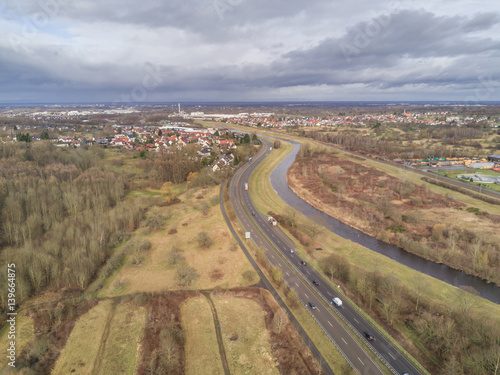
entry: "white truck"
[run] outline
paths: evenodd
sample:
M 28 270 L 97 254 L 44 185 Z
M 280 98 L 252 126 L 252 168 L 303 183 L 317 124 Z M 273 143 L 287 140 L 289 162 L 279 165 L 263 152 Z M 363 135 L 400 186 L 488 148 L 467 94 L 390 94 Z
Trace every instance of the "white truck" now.
M 340 298 L 336 297 L 332 299 L 333 304 L 334 304 L 338 307 L 342 307 L 342 300 Z
M 276 219 L 272 218 L 274 217 L 269 216 L 268 219 L 269 224 L 273 226 L 277 226 L 277 222 Z
M 248 191 L 248 183 L 245 183 L 245 187 L 244 185 L 245 191 Z

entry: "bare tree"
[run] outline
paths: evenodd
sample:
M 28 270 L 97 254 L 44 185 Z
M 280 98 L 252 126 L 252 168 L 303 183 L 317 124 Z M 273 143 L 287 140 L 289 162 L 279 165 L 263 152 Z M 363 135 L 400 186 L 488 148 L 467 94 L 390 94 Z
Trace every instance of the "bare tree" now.
M 281 333 L 288 323 L 288 319 L 285 312 L 280 308 L 275 314 L 273 318 L 273 327 L 275 331 L 279 334 Z

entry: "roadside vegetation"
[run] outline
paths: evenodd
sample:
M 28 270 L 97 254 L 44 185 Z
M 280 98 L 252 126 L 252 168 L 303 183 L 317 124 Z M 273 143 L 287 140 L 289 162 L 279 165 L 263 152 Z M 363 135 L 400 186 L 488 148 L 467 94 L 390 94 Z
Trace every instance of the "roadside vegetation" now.
M 500 236 L 495 229 L 500 222 L 500 215 L 481 210 L 476 207 L 468 207 L 458 200 L 432 192 L 425 184 L 418 185 L 410 181 L 394 177 L 372 167 L 365 166 L 362 162 L 353 162 L 329 153 L 316 152 L 309 148 L 303 148 L 289 172 L 288 179 L 291 188 L 300 196 L 311 204 L 346 223 L 384 241 L 397 245 L 410 252 L 423 257 L 481 277 L 493 282 L 500 283 L 500 275 L 497 271 L 500 266 Z
M 251 178 L 250 183 L 254 187 L 250 193 L 260 212 L 267 214 L 271 212 L 282 221 L 279 225 L 294 238 L 301 257 L 307 260 L 309 265 L 318 269 L 334 285 L 340 285 L 345 295 L 357 303 L 409 352 L 423 364 L 431 373 L 456 374 L 489 374 L 494 372 L 500 358 L 499 337 L 500 311 L 498 306 L 470 293 L 448 285 L 407 268 L 390 259 L 337 236 L 320 228 L 314 223 L 288 207 L 279 199 L 270 186 L 267 176 L 278 160 L 270 159 L 261 164 Z M 442 206 L 446 212 L 464 214 L 474 222 L 481 219 L 491 220 L 466 209 L 470 206 L 462 207 L 455 202 L 451 207 Z M 332 162 L 322 169 L 330 174 L 335 168 Z M 310 180 L 314 180 L 315 167 L 305 171 L 311 175 Z M 446 197 L 436 198 L 430 190 L 426 199 L 446 199 Z M 396 204 L 400 201 L 397 190 L 393 194 Z M 354 180 L 364 174 L 360 173 L 349 176 Z M 346 169 L 338 168 L 343 173 L 348 173 L 352 165 Z M 313 187 L 304 182 L 304 191 Z M 465 222 L 456 220 L 451 227 Z M 354 188 L 363 186 L 359 182 L 353 184 Z M 321 156 L 329 160 L 336 155 Z M 392 237 L 406 232 L 395 233 L 390 231 Z M 370 192 L 379 189 L 375 183 Z M 321 247 L 324 251 L 315 251 L 315 247 Z M 409 208 L 402 213 L 412 213 Z M 343 218 L 349 213 L 344 211 Z M 299 174 L 303 169 L 297 168 Z

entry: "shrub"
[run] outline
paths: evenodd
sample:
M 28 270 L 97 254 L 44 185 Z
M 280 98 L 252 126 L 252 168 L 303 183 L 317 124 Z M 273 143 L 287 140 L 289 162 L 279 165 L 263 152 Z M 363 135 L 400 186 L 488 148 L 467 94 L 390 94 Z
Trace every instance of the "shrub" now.
M 392 225 L 388 227 L 385 229 L 394 233 L 398 233 L 405 232 L 406 230 L 403 226 L 399 225 Z
M 185 262 L 185 258 L 183 256 L 176 252 L 171 252 L 173 253 L 168 254 L 167 259 L 167 263 L 171 266 L 180 264 Z
M 446 224 L 438 223 L 434 225 L 432 229 L 432 239 L 435 241 L 439 241 L 441 238 L 445 229 L 446 229 Z
M 196 273 L 194 268 L 189 266 L 178 267 L 176 278 L 176 279 L 180 285 L 189 286 L 191 283 L 197 279 L 199 275 Z
M 201 248 L 208 248 L 214 243 L 207 232 L 203 231 L 198 233 L 197 238 L 198 243 Z
M 160 229 L 165 221 L 165 217 L 160 213 L 156 210 L 152 210 L 149 214 L 145 222 L 145 227 L 149 229 L 150 231 L 154 231 Z
M 242 275 L 243 279 L 247 281 L 248 282 L 252 282 L 254 280 L 255 276 L 255 272 L 251 270 L 246 270 L 248 271 L 244 271 Z

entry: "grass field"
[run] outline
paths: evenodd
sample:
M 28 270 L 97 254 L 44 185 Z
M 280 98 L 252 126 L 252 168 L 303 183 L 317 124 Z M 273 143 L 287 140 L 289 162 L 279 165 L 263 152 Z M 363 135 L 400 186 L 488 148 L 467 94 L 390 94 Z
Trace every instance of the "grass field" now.
M 139 347 L 139 342 L 143 333 L 146 321 L 146 313 L 144 309 L 130 304 L 120 303 L 117 307 L 110 326 L 109 335 L 107 338 L 99 373 L 103 375 L 110 374 L 134 374 L 138 363 Z
M 294 240 L 300 256 L 309 261 L 310 265 L 319 270 L 322 259 L 333 253 L 343 254 L 349 262 L 357 267 L 363 272 L 377 271 L 383 275 L 396 277 L 411 292 L 417 293 L 420 288 L 423 298 L 449 306 L 458 308 L 463 297 L 471 299 L 474 313 L 484 316 L 487 320 L 493 319 L 500 323 L 500 306 L 433 278 L 417 272 L 390 259 L 325 230 L 317 239 L 316 245 L 322 247 L 324 251 L 308 254 L 298 242 Z M 287 206 L 275 193 L 269 183 L 269 174 L 279 159 L 277 154 L 274 158 L 269 158 L 260 165 L 250 179 L 250 184 L 256 187 L 250 191 L 252 199 L 262 212 L 270 210 L 280 213 L 286 212 Z M 481 207 L 483 202 L 464 196 L 466 201 L 470 200 L 469 205 L 476 207 Z M 298 227 L 310 220 L 299 214 Z M 410 348 L 413 344 L 407 341 L 405 347 Z M 289 232 L 288 237 L 293 238 Z M 384 330 L 379 326 L 380 331 Z M 388 165 L 388 169 L 393 168 Z
M 53 375 L 82 374 L 91 374 L 99 349 L 106 324 L 112 305 L 112 301 L 106 300 L 101 302 L 78 320 L 60 356 L 52 373 Z
M 476 174 L 483 175 L 487 176 L 500 177 L 500 173 L 492 170 L 482 169 L 469 169 L 465 168 L 461 170 L 434 170 L 436 171 L 430 170 L 430 171 L 436 174 L 454 179 L 457 179 L 457 176 L 463 174 Z M 500 191 L 500 184 L 486 184 L 482 183 L 481 186 L 490 190 L 496 191 Z M 478 188 L 480 184 L 476 182 L 466 182 Z
M 24 348 L 29 341 L 33 339 L 34 333 L 34 327 L 33 320 L 29 317 L 20 314 L 16 316 L 16 336 L 15 340 L 16 344 L 16 352 L 17 354 L 21 353 Z M 8 338 L 8 336 L 10 325 L 6 324 L 0 332 L 0 338 L 2 354 L 0 357 L 0 369 L 4 369 L 8 368 L 9 359 L 7 358 L 7 354 L 3 355 L 5 352 L 6 354 L 12 340 Z
M 221 326 L 222 335 L 230 372 L 234 374 L 254 374 L 259 375 L 270 374 L 279 374 L 277 361 L 273 355 L 270 344 L 270 337 L 265 325 L 264 312 L 258 303 L 249 299 L 221 296 L 212 296 L 216 308 Z
M 320 260 L 332 253 L 338 253 L 343 255 L 352 263 L 368 271 L 378 271 L 385 275 L 392 275 L 398 278 L 411 290 L 415 288 L 417 284 L 422 285 L 427 297 L 452 304 L 459 300 L 459 296 L 466 292 L 400 264 L 397 262 L 325 230 L 318 238 L 317 242 L 325 251 L 313 253 L 312 256 L 308 255 L 300 245 L 295 241 L 301 255 L 319 270 Z M 269 174 L 275 166 L 292 146 L 282 141 L 282 147 L 273 158 L 268 158 L 260 164 L 250 178 L 250 184 L 256 188 L 249 190 L 252 198 L 259 210 L 265 214 L 269 209 L 279 213 L 285 211 L 287 206 L 274 191 L 269 182 Z M 474 308 L 477 312 L 493 318 L 500 322 L 500 306 L 476 296 L 471 296 L 474 301 Z M 455 192 L 450 195 L 460 195 L 468 205 L 491 211 L 492 205 Z M 403 177 L 410 173 L 388 165 L 381 164 L 387 172 L 404 172 Z M 299 214 L 301 221 L 306 222 L 310 220 Z M 442 188 L 446 192 L 450 191 Z M 435 191 L 440 189 L 431 189 Z
M 219 352 L 215 330 L 212 313 L 209 303 L 204 295 L 187 300 L 181 308 L 181 319 L 185 336 L 186 375 L 193 375 L 204 374 L 211 375 L 222 375 L 224 372 Z
M 216 186 L 204 190 L 194 191 L 190 190 L 179 196 L 182 202 L 172 206 L 159 208 L 164 215 L 170 212 L 171 217 L 165 224 L 165 229 L 146 235 L 140 235 L 141 230 L 137 231 L 139 237 L 149 240 L 153 245 L 140 265 L 133 265 L 130 259 L 125 260 L 125 265 L 106 282 L 99 296 L 115 296 L 139 292 L 149 292 L 180 289 L 175 278 L 177 270 L 175 266 L 170 266 L 166 260 L 174 245 L 184 251 L 180 253 L 186 260 L 187 265 L 193 267 L 199 276 L 187 289 L 208 289 L 218 286 L 226 288 L 241 285 L 248 285 L 248 281 L 244 280 L 242 273 L 252 268 L 241 251 L 230 251 L 233 241 L 223 219 L 218 200 L 220 187 Z M 196 239 L 197 233 L 206 231 L 214 242 L 208 249 L 200 248 Z M 211 206 L 207 216 L 203 215 L 199 207 L 205 202 Z M 118 287 L 118 281 L 122 281 L 122 288 Z M 176 233 L 168 234 L 175 227 Z
M 145 326 L 146 316 L 145 310 L 126 303 L 120 303 L 114 306 L 112 300 L 104 300 L 77 321 L 73 330 L 57 362 L 52 374 L 56 375 L 63 374 L 134 374 L 138 360 L 139 349 L 138 345 Z

